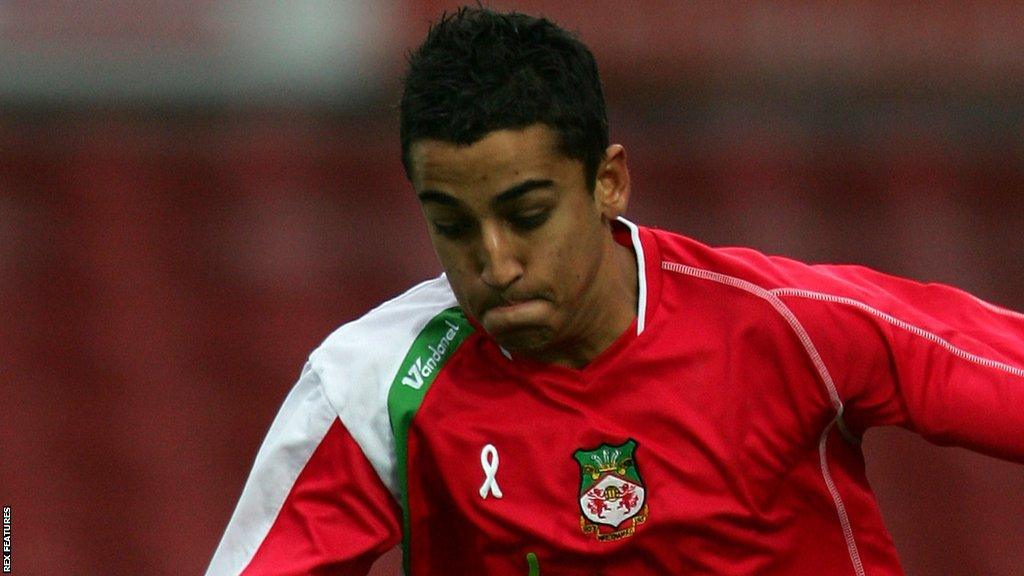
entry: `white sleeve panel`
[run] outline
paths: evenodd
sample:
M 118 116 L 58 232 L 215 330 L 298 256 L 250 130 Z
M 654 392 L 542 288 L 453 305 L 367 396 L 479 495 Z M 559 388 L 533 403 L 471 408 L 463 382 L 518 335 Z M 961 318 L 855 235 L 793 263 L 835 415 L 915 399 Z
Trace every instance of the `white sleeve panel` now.
M 394 443 L 388 410 L 389 389 L 409 349 L 424 326 L 438 313 L 457 304 L 445 276 L 421 284 L 334 332 L 311 355 L 297 383 L 287 397 L 259 451 L 239 502 L 208 569 L 207 576 L 238 575 L 249 564 L 271 529 L 297 479 L 336 420 L 340 420 L 392 495 L 398 498 Z
M 247 566 L 270 530 L 297 478 L 337 417 L 325 394 L 318 375 L 307 362 L 297 383 L 287 397 L 272 425 L 258 453 L 254 465 L 232 517 L 207 571 L 206 576 L 237 575 Z
M 325 392 L 345 428 L 360 447 L 388 490 L 398 499 L 394 441 L 388 409 L 389 390 L 406 355 L 421 331 L 434 316 L 457 303 L 445 277 L 441 277 L 420 284 L 398 297 L 381 305 L 361 318 L 338 329 L 310 356 L 311 363 L 322 379 Z

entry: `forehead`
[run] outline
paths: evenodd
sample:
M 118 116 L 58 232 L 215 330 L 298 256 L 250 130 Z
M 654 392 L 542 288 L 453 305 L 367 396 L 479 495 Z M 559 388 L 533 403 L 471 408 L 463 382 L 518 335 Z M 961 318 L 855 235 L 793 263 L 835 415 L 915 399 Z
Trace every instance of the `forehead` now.
M 534 125 L 523 129 L 493 131 L 470 145 L 461 145 L 444 141 L 427 139 L 414 142 L 410 148 L 410 157 L 413 175 L 413 186 L 417 191 L 436 190 L 453 193 L 468 189 L 499 191 L 524 180 L 541 178 L 556 180 L 571 172 L 579 162 L 565 156 L 559 150 L 557 133 L 546 126 Z

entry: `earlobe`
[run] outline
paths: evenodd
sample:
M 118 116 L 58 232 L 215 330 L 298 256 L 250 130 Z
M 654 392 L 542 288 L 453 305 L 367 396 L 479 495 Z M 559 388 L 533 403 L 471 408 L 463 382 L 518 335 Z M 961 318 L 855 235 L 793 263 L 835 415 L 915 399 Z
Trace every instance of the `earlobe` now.
M 620 144 L 612 144 L 607 148 L 604 159 L 598 171 L 595 193 L 603 216 L 610 221 L 624 214 L 628 205 L 630 189 L 630 181 L 625 150 Z

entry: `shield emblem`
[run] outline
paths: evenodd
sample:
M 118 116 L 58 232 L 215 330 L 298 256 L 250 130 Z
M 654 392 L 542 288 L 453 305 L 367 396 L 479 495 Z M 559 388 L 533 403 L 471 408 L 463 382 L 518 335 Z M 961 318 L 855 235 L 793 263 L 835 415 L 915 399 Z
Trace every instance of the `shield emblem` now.
M 595 448 L 577 450 L 573 455 L 580 468 L 581 480 L 579 494 L 579 503 L 581 514 L 581 527 L 584 533 L 593 534 L 600 541 L 616 540 L 632 535 L 638 526 L 647 519 L 646 490 L 636 465 L 637 442 L 631 439 L 620 445 L 603 444 Z

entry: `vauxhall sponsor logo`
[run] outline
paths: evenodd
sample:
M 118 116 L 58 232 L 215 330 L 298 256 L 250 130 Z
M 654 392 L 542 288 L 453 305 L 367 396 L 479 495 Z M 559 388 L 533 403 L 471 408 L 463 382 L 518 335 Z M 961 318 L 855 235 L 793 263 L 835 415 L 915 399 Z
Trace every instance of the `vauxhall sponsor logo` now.
M 445 320 L 448 329 L 435 344 L 426 346 L 431 352 L 429 356 L 421 355 L 411 364 L 406 375 L 401 380 L 402 384 L 418 390 L 423 386 L 425 379 L 430 377 L 440 366 L 461 327 L 449 320 Z

